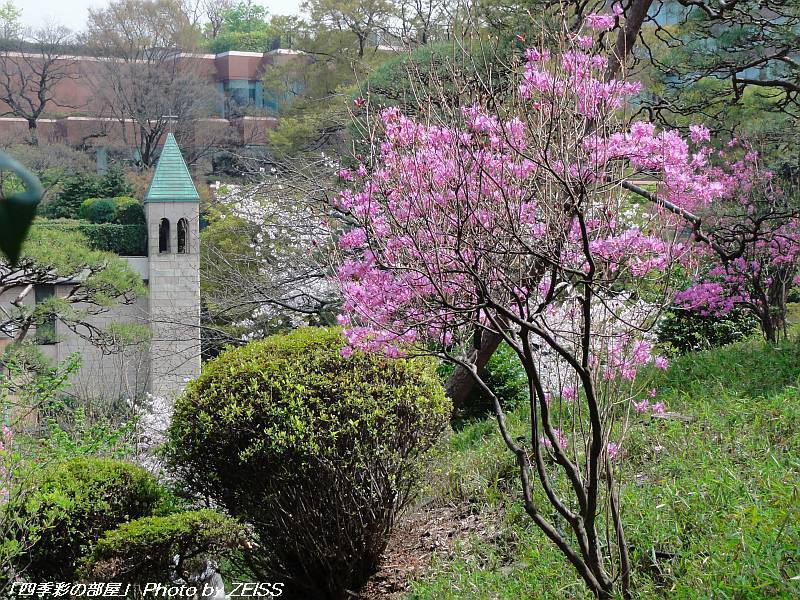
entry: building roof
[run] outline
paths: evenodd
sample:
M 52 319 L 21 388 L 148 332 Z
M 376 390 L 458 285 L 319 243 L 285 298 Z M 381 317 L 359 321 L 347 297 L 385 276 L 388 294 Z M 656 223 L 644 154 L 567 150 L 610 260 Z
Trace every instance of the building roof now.
M 173 134 L 169 133 L 162 149 L 155 171 L 145 198 L 145 202 L 199 202 L 200 198 Z

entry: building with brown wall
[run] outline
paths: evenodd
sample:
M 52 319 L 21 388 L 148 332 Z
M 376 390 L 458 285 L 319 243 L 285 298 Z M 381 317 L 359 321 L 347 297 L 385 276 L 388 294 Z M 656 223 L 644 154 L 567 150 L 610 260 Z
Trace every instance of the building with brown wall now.
M 232 143 L 242 145 L 260 145 L 266 142 L 266 132 L 278 123 L 275 117 L 281 98 L 264 88 L 263 79 L 268 69 L 300 58 L 303 53 L 295 50 L 279 49 L 264 53 L 232 51 L 219 54 L 180 54 L 178 60 L 187 62 L 187 68 L 204 78 L 219 91 L 224 100 L 218 108 L 216 116 L 196 121 L 193 136 L 199 141 L 218 131 L 226 130 L 233 138 Z M 133 128 L 133 122 L 123 124 L 117 119 L 108 118 L 100 97 L 96 92 L 96 82 L 101 81 L 109 59 L 86 56 L 65 56 L 61 59 L 68 74 L 55 84 L 53 91 L 53 101 L 48 103 L 44 115 L 37 122 L 37 138 L 78 147 L 93 147 L 120 146 L 125 139 L 131 139 L 130 131 L 124 136 L 123 127 Z M 0 141 L 6 142 L 25 138 L 28 134 L 28 124 L 24 119 L 13 116 L 0 117 Z M 5 60 L 13 62 L 15 57 L 35 60 L 36 55 L 5 53 Z M 9 113 L 11 109 L 0 100 L 0 114 Z

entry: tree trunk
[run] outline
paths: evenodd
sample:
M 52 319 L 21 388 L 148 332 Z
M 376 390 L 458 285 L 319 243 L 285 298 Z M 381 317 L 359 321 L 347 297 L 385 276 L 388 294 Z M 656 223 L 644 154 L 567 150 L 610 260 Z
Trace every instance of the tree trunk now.
M 769 307 L 767 310 L 763 312 L 760 319 L 761 321 L 761 328 L 766 340 L 771 343 L 777 342 L 777 329 L 773 321 L 773 318 L 769 311 Z
M 619 30 L 614 49 L 609 58 L 606 74 L 606 80 L 616 77 L 626 62 L 631 53 L 642 26 L 653 0 L 634 0 L 624 15 L 625 19 L 623 27 Z
M 38 145 L 37 124 L 38 126 L 37 120 L 34 118 L 27 119 L 29 137 L 28 142 L 32 145 Z
M 767 309 L 768 316 L 775 339 L 769 341 L 776 341 L 780 337 L 784 338 L 788 335 L 786 319 L 788 290 L 794 277 L 795 272 L 794 268 L 789 268 L 783 267 L 776 272 L 768 289 L 767 298 L 768 302 Z
M 463 409 L 467 399 L 474 386 L 474 379 L 468 370 L 457 364 L 446 384 L 446 391 L 453 403 L 453 410 L 454 414 Z M 472 358 L 479 372 L 484 368 L 502 340 L 501 336 L 493 332 L 484 331 L 482 334 L 480 348 L 474 351 Z

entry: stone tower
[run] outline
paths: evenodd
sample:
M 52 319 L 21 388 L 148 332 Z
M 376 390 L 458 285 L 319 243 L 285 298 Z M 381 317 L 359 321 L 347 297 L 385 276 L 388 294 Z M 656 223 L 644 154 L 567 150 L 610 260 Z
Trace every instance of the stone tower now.
M 149 392 L 155 395 L 169 398 L 181 392 L 188 381 L 199 375 L 201 362 L 200 329 L 199 239 L 199 196 L 172 132 L 164 145 L 145 199 L 145 206 L 148 234 L 149 290 L 148 295 L 151 332 Z

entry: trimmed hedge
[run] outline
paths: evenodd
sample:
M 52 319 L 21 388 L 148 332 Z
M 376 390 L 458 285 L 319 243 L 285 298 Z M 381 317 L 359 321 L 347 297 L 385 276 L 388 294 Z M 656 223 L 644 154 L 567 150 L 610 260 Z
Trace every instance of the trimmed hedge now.
M 244 556 L 251 577 L 286 581 L 289 596 L 311 599 L 345 597 L 345 590 L 357 590 L 377 567 L 399 508 L 410 498 L 420 473 L 420 458 L 446 428 L 451 409 L 432 359 L 391 360 L 379 354 L 355 352 L 347 359 L 340 354 L 344 340 L 339 330 L 308 327 L 233 349 L 206 363 L 200 377 L 190 383 L 186 394 L 177 401 L 169 432 L 168 457 L 170 465 L 191 493 L 208 498 L 251 525 L 261 549 Z
M 40 220 L 36 221 L 38 226 L 57 228 L 66 231 L 78 231 L 86 237 L 89 244 L 93 249 L 112 252 L 122 256 L 147 256 L 147 230 L 146 225 L 125 225 L 113 223 L 89 223 L 81 221 L 64 219 L 52 220 Z
M 82 557 L 91 545 L 106 532 L 129 520 L 152 514 L 162 497 L 162 492 L 155 478 L 140 466 L 118 460 L 94 458 L 77 458 L 53 466 L 42 473 L 37 491 L 24 507 L 25 518 L 41 525 L 39 537 L 22 559 L 26 575 L 34 580 L 69 581 L 74 580 Z
M 149 582 L 174 583 L 169 576 L 174 569 L 174 557 L 180 557 L 183 569 L 192 571 L 194 561 L 201 571 L 205 556 L 219 558 L 245 546 L 247 535 L 246 530 L 240 523 L 213 510 L 206 509 L 161 516 L 146 517 L 127 522 L 108 532 L 94 544 L 91 554 L 86 557 L 81 571 L 82 577 L 95 581 L 110 581 L 137 584 L 144 584 Z

